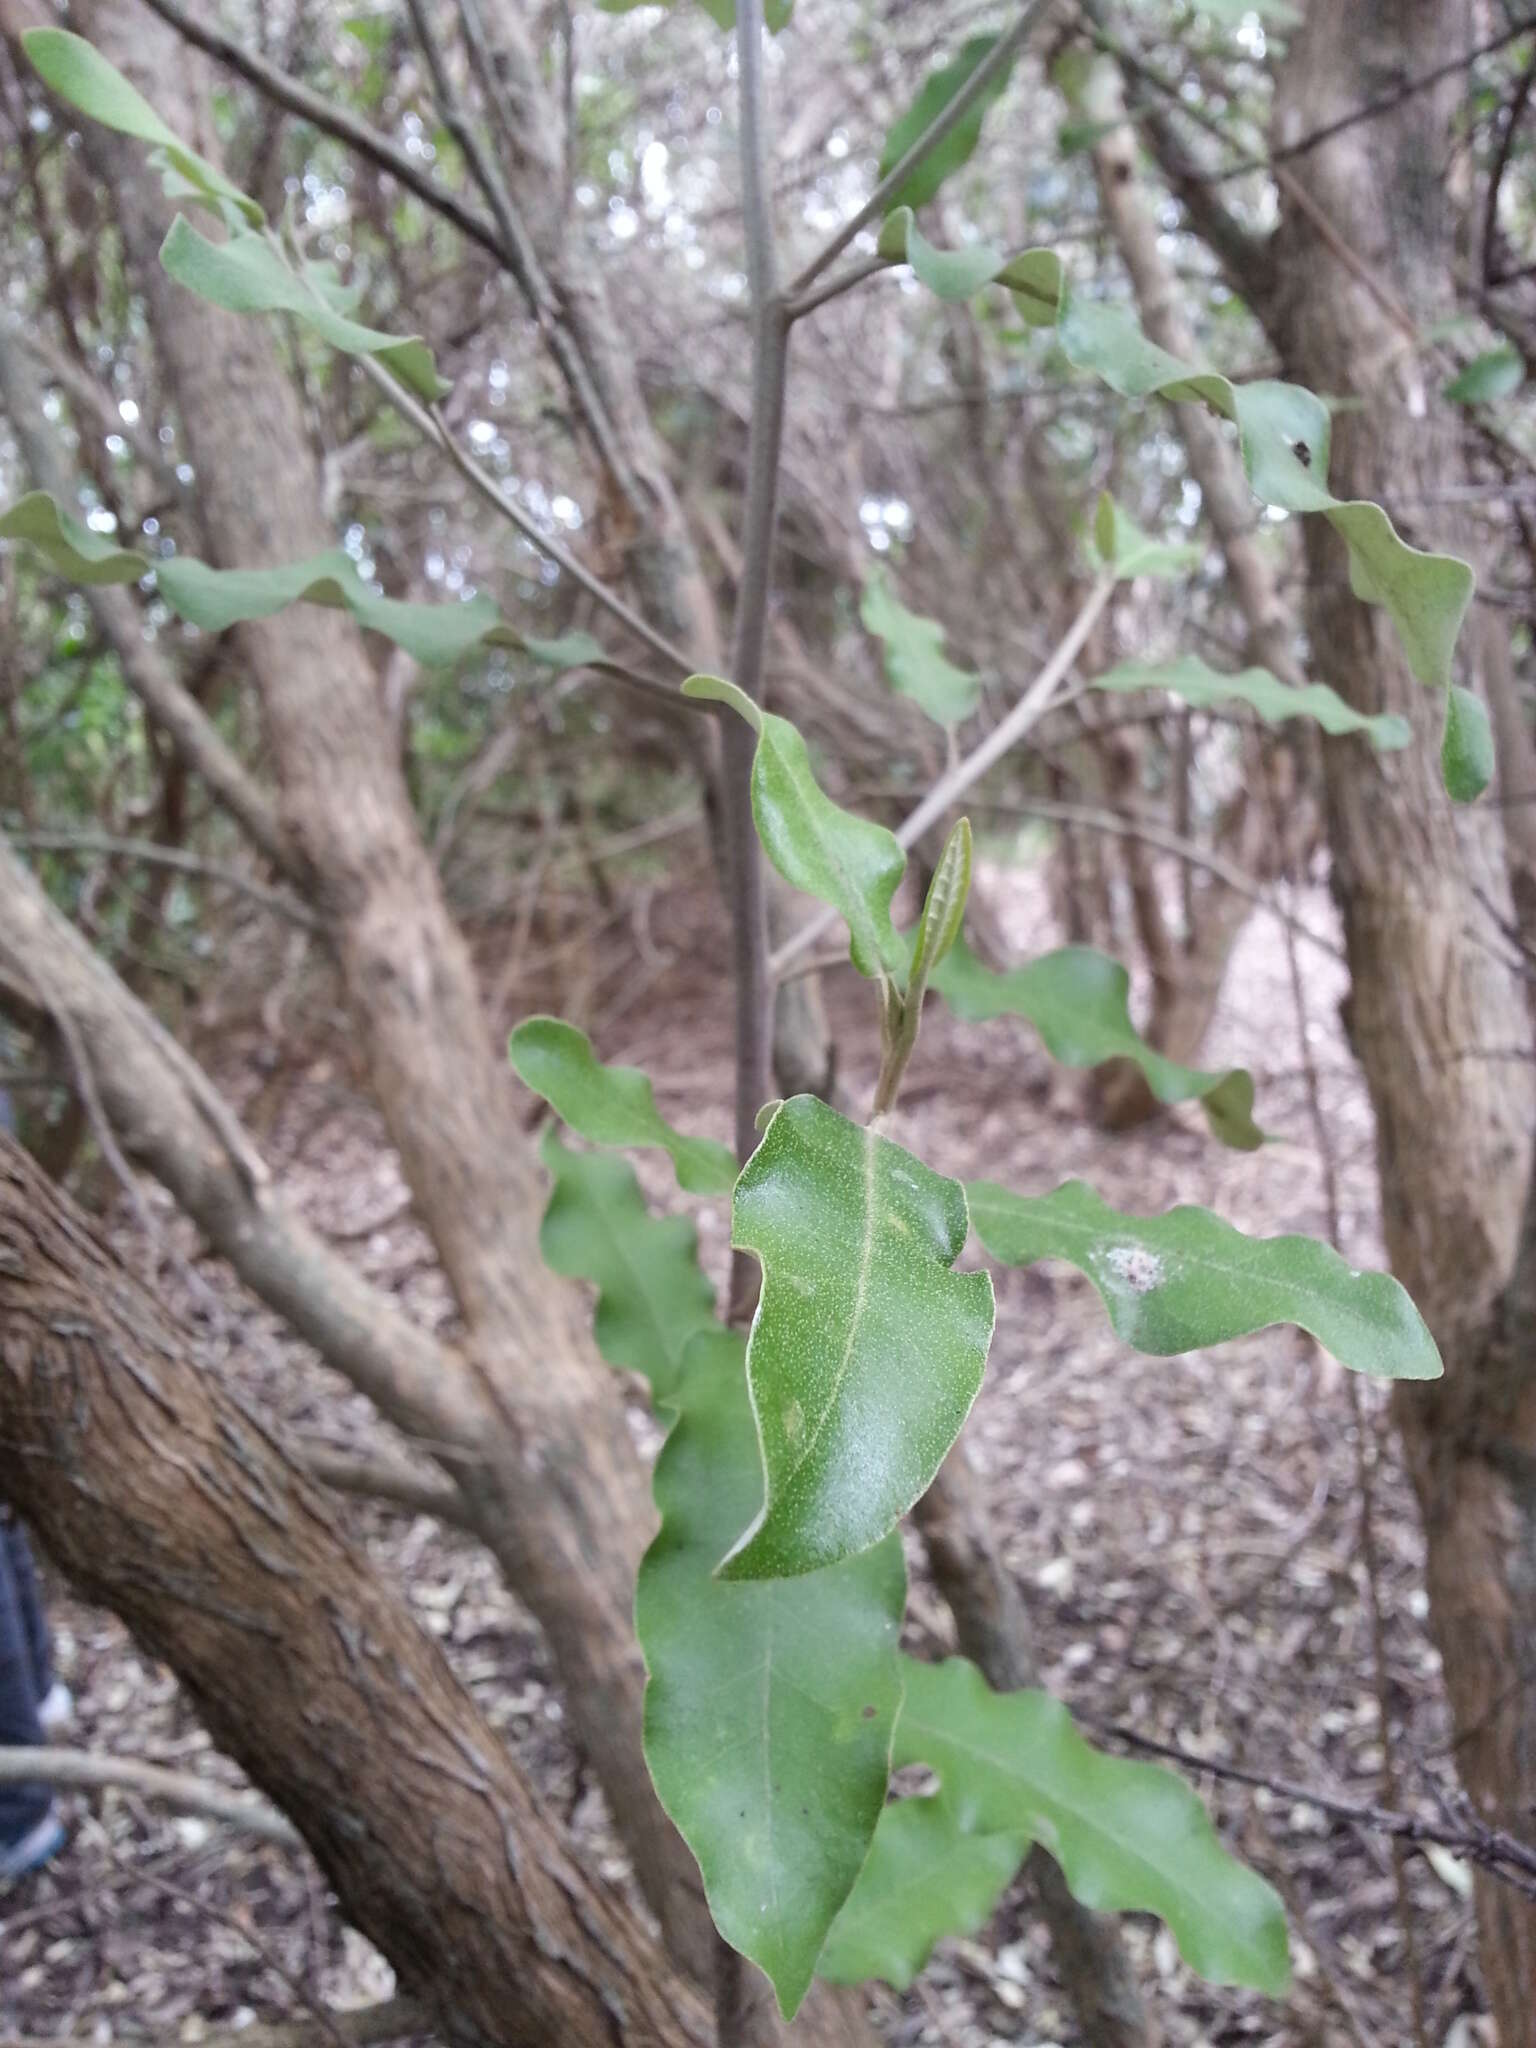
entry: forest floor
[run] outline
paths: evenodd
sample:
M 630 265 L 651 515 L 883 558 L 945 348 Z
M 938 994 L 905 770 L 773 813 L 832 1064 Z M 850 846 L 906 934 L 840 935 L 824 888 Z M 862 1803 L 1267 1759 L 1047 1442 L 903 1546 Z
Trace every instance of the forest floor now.
M 1030 1599 L 1042 1672 L 1091 1736 L 1131 1754 L 1121 1730 L 1276 1781 L 1262 1790 L 1194 1773 L 1225 1839 L 1279 1887 L 1290 1919 L 1296 1983 L 1286 2002 L 1204 1986 L 1184 1967 L 1164 1929 L 1135 1919 L 1125 1929 L 1170 2048 L 1239 2044 L 1473 2047 L 1482 2042 L 1468 1871 L 1447 1856 L 1406 1856 L 1406 1932 L 1388 1843 L 1329 1817 L 1292 1788 L 1433 1812 L 1452 1781 L 1436 1654 L 1426 1635 L 1420 1536 L 1378 1387 L 1356 1382 L 1367 1457 L 1375 1462 L 1373 1522 L 1384 1668 L 1379 1684 L 1361 1518 L 1360 1448 L 1346 1375 L 1292 1330 L 1165 1362 L 1126 1353 L 1086 1281 L 1052 1267 L 1000 1275 L 998 1331 L 986 1386 L 965 1437 L 1004 1555 Z M 0 2035 L 192 2043 L 251 2022 L 306 2018 L 306 2000 L 356 2006 L 390 1993 L 388 1966 L 342 1922 L 308 1858 L 114 1792 L 64 1800 L 74 1839 L 55 1866 L 0 1902 Z M 1207 1202 L 1247 1231 L 1324 1231 L 1326 1212 L 1284 951 L 1272 920 L 1249 923 L 1204 1060 L 1254 1069 L 1262 1124 L 1282 1139 L 1257 1156 L 1223 1151 L 1191 1110 L 1117 1137 L 1092 1126 L 1082 1077 L 1062 1075 L 1022 1023 L 964 1027 L 931 1006 L 895 1131 L 939 1168 L 1041 1191 L 1077 1174 L 1129 1209 Z M 592 1027 L 602 1055 L 647 1066 L 666 1114 L 728 1134 L 696 1104 L 728 1100 L 729 1022 L 719 913 L 700 886 L 622 893 L 604 935 L 536 926 L 523 973 L 500 976 L 497 1022 L 557 1007 Z M 256 1123 L 285 1195 L 426 1323 L 446 1329 L 453 1310 L 381 1129 L 347 1070 L 343 1037 L 309 1026 L 274 1070 L 254 1034 L 225 1033 L 219 1071 Z M 349 1501 L 340 1508 L 609 1880 L 626 1879 L 597 1794 L 572 1754 L 539 1634 L 480 1549 L 429 1521 Z M 946 1944 L 912 1995 L 874 1994 L 881 2029 L 892 2044 L 1073 2044 L 1040 1929 L 1016 1894 L 982 1938 Z M 237 1781 L 170 1676 L 139 1653 L 114 1620 L 59 1593 L 52 1604 L 60 1665 L 80 1705 L 74 1743 Z M 247 1392 L 311 1444 L 361 1448 L 377 1434 L 368 1410 L 208 1259 L 161 1207 L 183 1263 L 162 1273 Z M 1369 1110 L 1337 1020 L 1343 970 L 1327 952 L 1303 945 L 1310 1036 L 1337 1177 L 1342 1247 L 1356 1263 L 1380 1259 Z M 866 987 L 842 971 L 829 988 L 849 1093 L 865 1100 L 874 1078 L 874 1009 Z M 1026 872 L 996 889 L 1000 913 L 1020 956 L 1055 942 L 1036 879 Z M 945 1620 L 919 1577 L 910 1610 L 912 1645 L 933 1654 L 949 1647 Z M 704 1207 L 698 1218 L 707 1260 L 724 1267 L 726 1219 Z M 1312 930 L 1334 932 L 1325 890 L 1295 906 Z M 1388 1782 L 1379 1697 L 1388 1701 L 1394 1787 Z

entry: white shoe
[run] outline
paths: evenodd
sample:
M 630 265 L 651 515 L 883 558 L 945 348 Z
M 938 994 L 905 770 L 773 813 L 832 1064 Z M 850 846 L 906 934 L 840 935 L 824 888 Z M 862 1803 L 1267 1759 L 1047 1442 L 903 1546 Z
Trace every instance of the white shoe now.
M 37 1707 L 36 1714 L 39 1727 L 45 1735 L 52 1735 L 71 1725 L 74 1719 L 74 1700 L 71 1691 L 62 1681 L 56 1680 Z
M 0 1844 L 0 1885 L 14 1882 L 46 1864 L 63 1848 L 67 1838 L 64 1829 L 51 1808 L 22 1838 L 10 1844 Z

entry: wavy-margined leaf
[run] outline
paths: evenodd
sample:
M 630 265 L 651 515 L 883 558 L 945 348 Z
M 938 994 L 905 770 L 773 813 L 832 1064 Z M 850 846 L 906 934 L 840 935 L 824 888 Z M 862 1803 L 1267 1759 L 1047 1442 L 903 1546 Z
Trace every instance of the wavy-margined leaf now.
M 1075 946 L 1058 949 L 1021 968 L 1000 972 L 987 968 L 961 941 L 933 975 L 930 982 L 959 1018 L 979 1023 L 1007 1015 L 1022 1016 L 1035 1026 L 1052 1057 L 1066 1066 L 1086 1069 L 1120 1057 L 1139 1067 L 1156 1099 L 1168 1105 L 1197 1099 L 1215 1137 L 1236 1149 L 1253 1150 L 1264 1144 L 1264 1134 L 1253 1120 L 1254 1083 L 1246 1069 L 1206 1072 L 1181 1065 L 1156 1052 L 1137 1034 L 1129 1013 L 1130 978 L 1123 966 L 1093 949 Z
M 1030 1835 L 1052 1853 L 1078 1900 L 1099 1911 L 1150 1911 L 1165 1921 L 1190 1967 L 1210 1982 L 1240 1984 L 1279 1997 L 1288 1986 L 1289 1970 L 1283 1910 L 1274 1890 L 1222 1849 L 1200 1800 L 1178 1777 L 1161 1767 L 1104 1756 L 1082 1739 L 1063 1705 L 1041 1691 L 994 1693 L 974 1667 L 960 1658 L 929 1666 L 904 1657 L 906 1691 L 896 1733 L 895 1763 L 922 1763 L 938 1773 L 962 1825 L 982 1834 L 1010 1828 Z
M 330 345 L 347 354 L 375 357 L 409 388 L 432 403 L 452 389 L 438 374 L 430 347 L 418 336 L 396 336 L 362 325 L 337 311 L 324 294 L 309 288 L 265 235 L 250 231 L 217 244 L 201 234 L 184 215 L 175 218 L 159 251 L 162 265 L 171 278 L 215 306 L 234 313 L 285 312 L 305 322 Z
M 1464 404 L 1490 403 L 1513 393 L 1524 380 L 1525 370 L 1523 357 L 1513 346 L 1505 344 L 1477 356 L 1444 386 L 1444 396 L 1451 401 Z
M 1328 1244 L 1301 1235 L 1250 1237 L 1202 1207 L 1182 1206 L 1149 1218 L 1116 1211 L 1081 1181 L 1067 1181 L 1046 1196 L 1022 1196 L 991 1182 L 977 1181 L 967 1187 L 973 1226 L 986 1249 L 1004 1264 L 1027 1265 L 1044 1258 L 1063 1258 L 1088 1276 L 1102 1297 L 1115 1330 L 1131 1347 L 1153 1356 L 1169 1356 L 1219 1343 L 1286 1322 L 1302 1327 L 1351 1370 L 1386 1379 L 1438 1378 L 1443 1367 L 1433 1338 L 1407 1292 L 1389 1273 L 1356 1271 Z
M 1442 745 L 1442 776 L 1446 790 L 1455 802 L 1471 802 L 1483 793 L 1492 780 L 1496 764 L 1493 737 L 1488 713 L 1480 698 L 1454 683 L 1449 689 Z
M 1090 688 L 1116 693 L 1162 689 L 1194 708 L 1209 708 L 1240 701 L 1273 725 L 1299 716 L 1311 719 L 1331 736 L 1361 732 L 1380 750 L 1394 750 L 1408 746 L 1413 735 L 1409 721 L 1394 714 L 1367 715 L 1354 710 L 1332 689 L 1322 684 L 1288 685 L 1266 669 L 1254 666 L 1233 674 L 1216 671 L 1196 655 L 1186 654 L 1161 663 L 1127 661 L 1091 680 Z
M 36 547 L 52 567 L 75 583 L 85 585 L 135 582 L 147 574 L 151 566 L 147 558 L 92 530 L 80 520 L 58 506 L 49 494 L 36 490 L 19 499 L 0 516 L 0 538 L 22 540 Z
M 1455 643 L 1475 586 L 1472 569 L 1458 558 L 1420 551 L 1404 542 L 1381 507 L 1367 501 L 1339 501 L 1326 488 L 1331 436 L 1330 415 L 1322 401 L 1303 387 L 1267 380 L 1236 384 L 1217 373 L 1183 363 L 1146 337 L 1131 307 L 1089 299 L 1071 291 L 1061 262 L 1050 250 L 1032 249 L 1012 257 L 976 244 L 958 253 L 964 264 L 934 264 L 951 253 L 935 251 L 920 237 L 908 211 L 888 217 L 881 230 L 880 252 L 909 261 L 917 277 L 945 297 L 966 296 L 993 281 L 1013 290 L 1023 318 L 1033 325 L 1056 328 L 1061 351 L 1074 366 L 1094 374 L 1120 395 L 1201 403 L 1235 423 L 1248 480 L 1259 498 L 1289 512 L 1322 514 L 1347 544 L 1353 591 L 1364 601 L 1384 606 L 1392 618 L 1411 668 L 1422 683 L 1447 687 Z
M 592 1142 L 606 1146 L 660 1148 L 670 1155 L 681 1186 L 693 1194 L 728 1193 L 736 1179 L 736 1160 L 729 1148 L 713 1139 L 684 1135 L 657 1111 L 651 1080 L 639 1069 L 599 1062 L 586 1035 L 565 1021 L 546 1016 L 527 1019 L 513 1030 L 508 1044 L 511 1063 L 525 1084 L 545 1099 L 571 1129 Z
M 581 632 L 543 640 L 523 635 L 500 618 L 492 601 L 480 597 L 456 603 L 417 603 L 391 599 L 362 581 L 351 558 L 342 549 L 328 550 L 302 561 L 261 570 L 217 569 L 190 556 L 151 557 L 98 536 L 42 492 L 32 492 L 0 514 L 0 538 L 20 539 L 36 546 L 53 567 L 77 583 L 127 583 L 153 573 L 160 593 L 175 614 L 204 631 L 221 632 L 238 623 L 268 616 L 299 600 L 348 610 L 360 624 L 388 638 L 426 666 L 450 665 L 484 645 L 506 646 L 523 652 L 553 668 L 613 667 L 598 642 Z
M 881 1814 L 868 1859 L 854 1889 L 833 1925 L 816 1972 L 831 1983 L 856 1984 L 877 1978 L 904 1992 L 921 1972 L 938 1940 L 955 1935 L 974 1935 L 988 1922 L 1031 1845 L 1029 1832 L 976 1832 L 966 1828 L 946 1788 L 933 1796 L 904 1798 L 888 1804 Z
M 994 32 L 969 38 L 954 59 L 929 74 L 912 105 L 889 129 L 879 163 L 879 176 L 885 177 L 941 114 L 990 55 L 998 39 Z M 1011 74 L 1012 65 L 1002 68 L 945 138 L 920 161 L 893 196 L 892 204 L 916 208 L 931 199 L 950 175 L 968 161 L 977 147 L 986 114 L 1004 90 Z
M 805 1995 L 829 1928 L 859 1875 L 886 1796 L 892 1729 L 901 1693 L 897 1647 L 905 1599 L 905 1574 L 899 1536 L 810 1576 L 763 1583 L 724 1583 L 712 1569 L 723 1548 L 761 1500 L 761 1473 L 738 1332 L 715 1331 L 691 1344 L 674 1402 L 679 1415 L 658 1461 L 653 1488 L 663 1524 L 640 1569 L 635 1618 L 649 1676 L 644 1717 L 645 1754 L 659 1796 L 700 1865 L 712 1914 L 724 1937 L 768 1973 L 787 2018 Z
M 774 866 L 786 881 L 834 908 L 849 926 L 851 959 L 861 974 L 898 976 L 905 971 L 907 949 L 892 925 L 890 906 L 905 869 L 905 854 L 891 832 L 836 805 L 816 783 L 803 737 L 789 721 L 761 710 L 736 686 L 713 676 L 691 676 L 681 687 L 691 697 L 725 703 L 744 717 L 758 734 L 751 784 L 753 812 L 760 840 Z
M 544 1136 L 540 1153 L 554 1183 L 541 1227 L 540 1254 L 555 1273 L 589 1282 L 598 1289 L 594 1328 L 599 1353 L 616 1369 L 638 1372 L 648 1379 L 656 1402 L 668 1400 L 677 1384 L 688 1343 L 695 1335 L 716 1326 L 714 1292 L 698 1263 L 696 1232 L 687 1217 L 655 1217 L 649 1212 L 633 1170 L 623 1161 L 567 1148 L 552 1128 Z
M 217 169 L 182 142 L 132 84 L 86 40 L 64 29 L 38 28 L 25 32 L 22 39 L 27 58 L 47 86 L 61 99 L 100 124 L 151 145 L 191 192 L 238 213 L 254 225 L 265 219 L 261 208 Z
M 942 650 L 945 629 L 938 621 L 912 613 L 897 600 L 885 575 L 876 570 L 866 581 L 861 606 L 861 621 L 868 631 L 883 642 L 885 673 L 892 689 L 916 703 L 935 722 L 946 727 L 960 723 L 974 712 L 980 691 L 980 678 L 948 661 Z
M 1141 529 L 1107 492 L 1101 493 L 1096 510 L 1093 535 L 1100 559 L 1119 581 L 1143 577 L 1166 579 L 1183 573 L 1199 561 L 1203 551 L 1199 544 L 1186 542 L 1171 543 L 1158 540 Z
M 995 1310 L 989 1276 L 951 1271 L 968 1232 L 964 1190 L 900 1147 L 841 1116 L 812 1096 L 798 1096 L 780 1106 L 736 1184 L 732 1242 L 760 1258 L 764 1282 L 748 1348 L 748 1379 L 767 1483 L 761 1511 L 723 1560 L 722 1576 L 732 1580 L 789 1576 L 814 1570 L 879 1542 L 927 1488 L 963 1423 L 982 1381 Z

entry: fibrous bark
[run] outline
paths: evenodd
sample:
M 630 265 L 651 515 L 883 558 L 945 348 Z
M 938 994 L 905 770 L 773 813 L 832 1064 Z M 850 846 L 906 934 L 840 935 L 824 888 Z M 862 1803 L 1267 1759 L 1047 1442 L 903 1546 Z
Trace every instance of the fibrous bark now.
M 1536 1794 L 1536 1330 L 1522 1286 L 1510 1287 L 1530 1166 L 1532 1071 L 1507 1053 L 1528 1040 L 1525 1004 L 1485 906 L 1508 918 L 1509 895 L 1498 811 L 1452 809 L 1436 773 L 1442 704 L 1411 677 L 1386 615 L 1352 596 L 1342 545 L 1324 520 L 1306 522 L 1309 633 L 1320 674 L 1360 709 L 1411 718 L 1415 746 L 1383 756 L 1350 738 L 1324 750 L 1334 869 L 1353 978 L 1347 1023 L 1376 1111 L 1384 1229 L 1393 1266 L 1424 1312 L 1447 1362 L 1443 1382 L 1397 1389 L 1394 1406 L 1426 1528 L 1431 1623 L 1443 1660 L 1463 1781 L 1485 1819 L 1528 1838 Z M 1453 216 L 1440 171 L 1456 80 L 1368 123 L 1345 128 L 1290 164 L 1312 207 L 1287 206 L 1276 241 L 1268 320 L 1290 376 L 1353 403 L 1335 410 L 1331 487 L 1338 496 L 1383 501 L 1417 545 L 1455 545 L 1454 528 L 1417 532 L 1411 512 L 1467 472 L 1461 422 L 1438 394 L 1440 378 L 1358 274 L 1361 263 L 1427 326 L 1452 307 Z M 1281 143 L 1373 97 L 1383 79 L 1425 73 L 1462 35 L 1456 0 L 1375 0 L 1347 10 L 1316 0 L 1281 72 L 1274 133 Z M 1504 2048 L 1536 2044 L 1536 1916 L 1518 1896 L 1481 1875 L 1476 1880 L 1483 1971 Z M 1358 261 L 1348 264 L 1316 223 L 1320 213 Z M 1465 641 L 1474 683 L 1479 634 Z
M 706 2014 L 629 1911 L 595 1885 L 572 1858 L 498 1738 L 406 1608 L 339 1533 L 320 1488 L 198 1359 L 192 1342 L 15 1142 L 0 1136 L 0 1436 L 8 1446 L 6 1491 L 80 1592 L 120 1614 L 147 1648 L 176 1671 L 215 1739 L 299 1826 L 352 1921 L 385 1951 L 405 1988 L 432 2009 L 447 2039 L 466 2048 L 558 2042 L 574 2048 L 665 2048 L 710 2038 Z

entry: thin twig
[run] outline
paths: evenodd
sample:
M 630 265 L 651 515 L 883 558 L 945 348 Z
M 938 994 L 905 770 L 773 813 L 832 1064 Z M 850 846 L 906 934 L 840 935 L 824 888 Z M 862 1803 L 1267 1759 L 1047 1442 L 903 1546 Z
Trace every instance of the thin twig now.
M 1192 173 L 1199 182 L 1215 184 L 1255 171 L 1271 169 L 1278 163 L 1306 154 L 1324 142 L 1358 124 L 1378 118 L 1414 97 L 1536 28 L 1536 15 L 1518 20 L 1488 40 L 1400 84 L 1387 93 L 1309 131 L 1292 142 L 1210 172 Z
M 356 2009 L 328 2009 L 325 2023 L 313 2016 L 283 2022 L 257 2023 L 241 2029 L 212 2029 L 198 2036 L 199 2048 L 314 2048 L 314 2043 L 340 2035 L 354 2048 L 376 2048 L 376 2044 L 432 2031 L 432 2020 L 420 2005 L 406 1998 L 393 1998 Z M 7 2036 L 3 2048 L 100 2048 L 93 2035 L 56 2035 L 45 2037 Z
M 788 357 L 788 324 L 778 292 L 767 156 L 762 50 L 764 31 L 761 0 L 742 0 L 737 19 L 741 185 L 752 327 L 752 389 L 741 569 L 732 637 L 732 680 L 754 701 L 760 699 L 772 574 Z M 734 717 L 723 729 L 723 795 L 732 895 L 735 997 L 735 1134 L 738 1156 L 744 1163 L 756 1144 L 756 1114 L 771 1091 L 771 993 L 767 963 L 766 887 L 750 796 L 756 736 Z M 739 1297 L 756 1267 L 739 1256 L 733 1266 L 733 1299 Z
M 133 1758 L 46 1746 L 19 1745 L 0 1747 L 0 1786 L 38 1781 L 59 1788 L 95 1790 L 117 1788 L 132 1791 L 142 1797 L 244 1829 L 264 1839 L 293 1849 L 302 1846 L 300 1835 L 287 1818 L 261 1799 L 233 1792 L 188 1772 L 170 1770 Z
M 267 889 L 238 870 L 158 842 L 62 828 L 32 828 L 7 831 L 5 835 L 12 845 L 28 850 L 72 852 L 126 858 L 152 865 L 166 867 L 244 894 L 259 905 L 307 929 L 319 929 L 321 921 L 309 908 L 287 893 Z
M 995 42 L 992 49 L 966 82 L 879 183 L 869 197 L 794 280 L 787 295 L 791 302 L 800 297 L 869 222 L 881 214 L 892 196 L 964 118 L 979 99 L 1011 66 L 1054 0 L 1029 0 L 1013 27 Z
M 661 657 L 682 678 L 695 667 L 685 654 L 540 526 L 457 442 L 439 412 L 422 404 L 370 356 L 357 358 L 362 368 L 400 413 L 427 440 L 437 446 L 478 493 L 591 597 Z M 683 697 L 666 686 L 613 663 L 593 664 L 676 711 L 714 710 L 713 705 Z
M 1431 1822 L 1422 1816 L 1346 1800 L 1310 1786 L 1231 1764 L 1146 1736 L 1124 1724 L 1099 1722 L 1086 1713 L 1079 1717 L 1098 1734 L 1221 1780 L 1269 1791 L 1290 1802 L 1309 1805 L 1321 1812 L 1366 1831 L 1397 1837 L 1410 1843 L 1439 1845 L 1488 1871 L 1528 1897 L 1536 1899 L 1536 1847 L 1467 1813 L 1461 1824 Z
M 1114 578 L 1106 573 L 1097 578 L 1064 636 L 1015 706 L 972 752 L 946 772 L 896 831 L 901 846 L 909 847 L 1029 731 L 1060 698 L 1057 693 L 1114 590 Z M 819 910 L 770 956 L 769 972 L 776 977 L 797 960 L 836 922 L 835 910 Z
M 440 183 L 415 160 L 349 111 L 343 99 L 326 97 L 284 73 L 217 26 L 212 10 L 200 10 L 195 16 L 175 0 L 145 0 L 150 9 L 188 41 L 246 79 L 279 106 L 339 140 L 378 167 L 509 268 L 509 254 L 495 224 Z
M 1302 922 L 1245 870 L 1152 820 L 1068 801 L 1028 798 L 983 802 L 980 808 L 1059 821 L 1115 836 L 1140 839 L 1192 866 L 1208 872 L 1226 886 L 1249 899 L 1298 936 L 1336 959 L 1344 959 L 1344 949 L 1335 941 Z
M 135 1883 L 141 1883 L 186 1906 L 200 1916 L 229 1930 L 256 1955 L 265 1968 L 287 1986 L 297 2002 L 311 2012 L 325 2037 L 337 2048 L 353 2048 L 337 2024 L 334 2015 L 315 1998 L 309 1987 L 278 1958 L 270 1947 L 244 1922 L 182 1886 L 141 1867 L 129 1866 L 98 1822 L 94 1830 L 107 1857 Z

